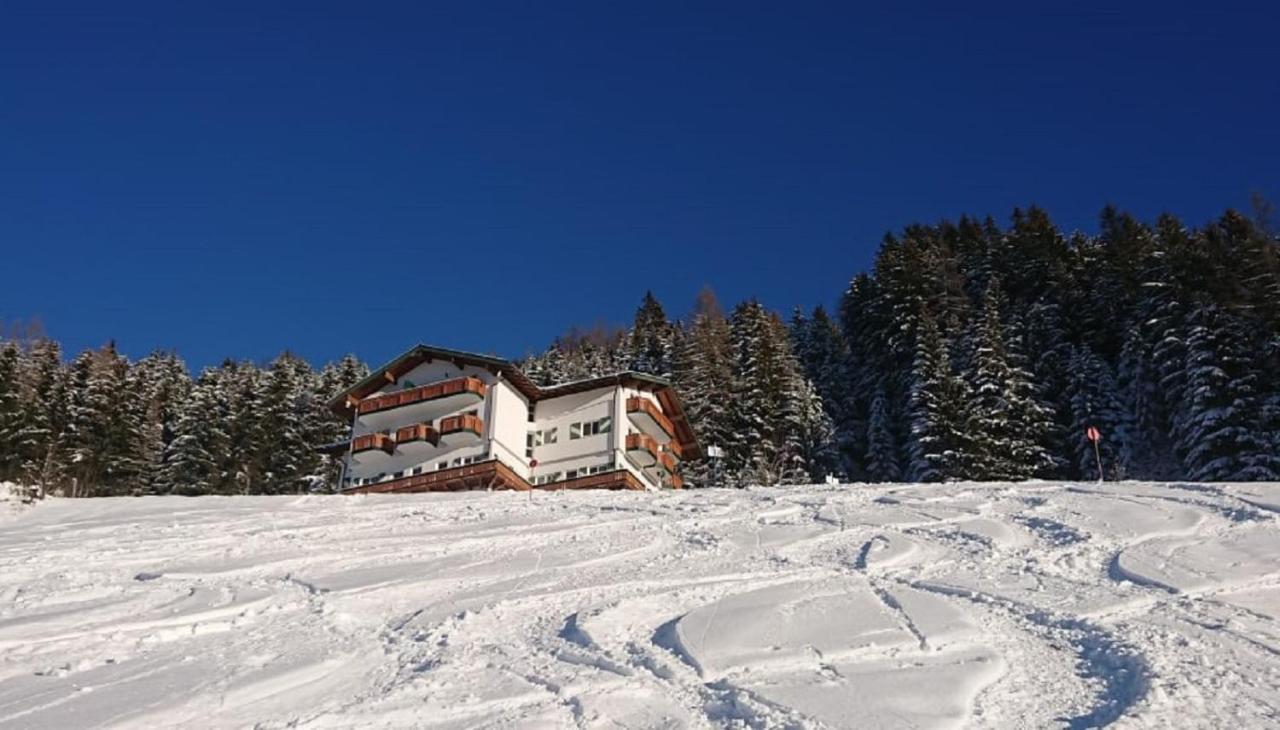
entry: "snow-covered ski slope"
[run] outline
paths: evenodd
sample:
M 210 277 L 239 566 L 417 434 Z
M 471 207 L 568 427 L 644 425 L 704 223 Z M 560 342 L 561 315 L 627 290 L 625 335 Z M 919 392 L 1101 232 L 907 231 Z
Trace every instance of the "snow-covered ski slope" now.
M 0 727 L 457 727 L 859 727 L 1280 727 L 1280 485 L 1105 484 L 1030 483 L 819 487 L 653 493 L 514 494 L 53 500 L 0 519 Z

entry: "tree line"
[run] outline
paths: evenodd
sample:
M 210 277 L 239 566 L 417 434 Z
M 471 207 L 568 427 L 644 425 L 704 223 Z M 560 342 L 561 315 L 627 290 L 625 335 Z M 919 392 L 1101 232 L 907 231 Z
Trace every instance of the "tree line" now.
M 282 494 L 329 489 L 336 481 L 337 465 L 314 447 L 344 438 L 348 424 L 331 413 L 326 404 L 331 396 L 367 375 L 367 368 L 351 355 L 316 371 L 303 359 L 286 352 L 264 367 L 248 362 L 227 361 L 194 377 L 175 353 L 157 352 L 131 363 L 111 344 L 81 353 L 66 363 L 58 342 L 39 335 L 10 338 L 0 344 L 0 481 L 13 481 L 48 493 L 76 497 L 152 494 Z
M 822 306 L 783 319 L 749 299 L 725 315 L 709 291 L 703 292 L 687 320 L 671 322 L 653 296 L 647 295 L 630 330 L 573 332 L 527 362 L 530 374 L 544 382 L 581 377 L 625 366 L 670 377 L 677 385 L 702 445 L 719 447 L 724 457 L 690 464 L 685 481 L 698 485 L 779 484 L 818 481 L 829 475 L 856 482 L 1096 478 L 1099 459 L 1108 478 L 1215 480 L 1280 480 L 1280 243 L 1261 206 L 1257 219 L 1232 211 L 1196 230 L 1167 215 L 1149 225 L 1111 207 L 1102 211 L 1098 235 L 1062 234 L 1042 209 L 1014 210 L 1009 225 L 973 218 L 909 227 L 884 239 L 871 271 L 854 276 L 832 316 Z M 1097 454 L 1085 435 L 1090 426 L 1102 433 Z
M 725 312 L 709 288 L 700 293 L 689 315 L 673 321 L 652 293 L 645 295 L 630 328 L 573 329 L 520 364 L 532 380 L 547 385 L 629 369 L 672 379 L 701 443 L 720 455 L 685 465 L 689 486 L 807 483 L 833 476 L 852 482 L 1096 478 L 1095 451 L 1084 432 L 1091 426 L 1103 433 L 1098 454 L 1109 479 L 1280 480 L 1280 243 L 1269 221 L 1232 212 L 1194 230 L 1169 215 L 1149 224 L 1107 207 L 1097 235 L 1063 234 L 1041 209 L 1014 210 L 1009 225 L 972 218 L 909 227 L 884 239 L 871 271 L 854 276 L 833 315 L 821 306 L 782 317 L 751 298 Z M 277 494 L 332 489 L 338 468 L 314 447 L 343 439 L 348 425 L 327 410 L 327 400 L 369 373 L 353 355 L 318 369 L 287 352 L 265 366 L 231 360 L 192 376 L 177 354 L 158 352 L 131 363 L 110 344 L 66 361 L 55 340 L 31 335 L 0 338 L 0 478 L 72 496 L 136 494 Z

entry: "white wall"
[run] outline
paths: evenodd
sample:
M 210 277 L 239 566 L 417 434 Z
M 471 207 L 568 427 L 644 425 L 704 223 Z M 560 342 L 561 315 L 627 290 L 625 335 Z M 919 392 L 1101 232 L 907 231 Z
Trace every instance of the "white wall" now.
M 529 479 L 531 475 L 528 460 L 524 455 L 526 444 L 526 435 L 529 429 L 527 401 L 512 385 L 500 379 L 490 389 L 490 412 L 487 418 L 488 424 L 486 428 L 493 445 L 491 453 L 525 479 Z

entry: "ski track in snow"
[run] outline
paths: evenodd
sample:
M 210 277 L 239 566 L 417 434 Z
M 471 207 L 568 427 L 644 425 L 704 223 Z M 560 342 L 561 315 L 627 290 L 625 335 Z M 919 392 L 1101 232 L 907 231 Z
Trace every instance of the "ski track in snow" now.
M 868 485 L 649 493 L 477 493 L 438 495 L 52 500 L 33 507 L 0 506 L 0 727 L 611 728 L 1280 727 L 1280 484 L 1031 483 L 1020 484 Z

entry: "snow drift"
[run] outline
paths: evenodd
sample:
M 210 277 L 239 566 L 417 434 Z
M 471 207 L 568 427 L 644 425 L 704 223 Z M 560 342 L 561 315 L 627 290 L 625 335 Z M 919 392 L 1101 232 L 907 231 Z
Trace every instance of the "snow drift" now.
M 1277 722 L 1280 701 L 1280 485 L 1076 484 L 821 486 L 813 488 L 671 493 L 469 494 L 348 497 L 58 500 L 0 514 L 0 727 L 36 728 L 116 726 L 341 727 L 1090 727 L 1106 725 L 1245 727 Z

